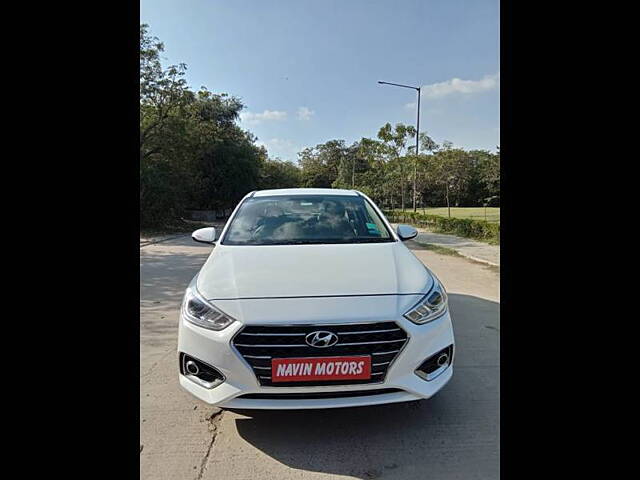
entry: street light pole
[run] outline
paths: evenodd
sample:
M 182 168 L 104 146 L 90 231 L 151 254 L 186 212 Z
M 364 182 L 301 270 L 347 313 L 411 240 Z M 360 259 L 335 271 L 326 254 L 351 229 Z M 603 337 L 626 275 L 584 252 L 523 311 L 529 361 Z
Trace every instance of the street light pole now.
M 419 137 L 420 107 L 421 87 L 417 87 L 417 92 L 418 97 L 417 104 L 417 114 L 416 149 L 416 158 L 414 164 L 413 192 L 413 206 L 414 214 L 417 210 L 416 199 L 417 195 L 416 191 L 417 171 L 417 165 L 419 157 Z
M 414 165 L 413 188 L 413 211 L 416 212 L 417 210 L 416 199 L 417 201 L 417 190 L 416 186 L 417 180 L 417 166 L 419 150 L 419 133 L 420 111 L 420 107 L 421 87 L 411 86 L 382 81 L 378 81 L 379 84 L 391 85 L 405 88 L 409 88 L 413 89 L 417 91 L 418 98 L 417 103 L 417 115 L 416 138 L 416 149 Z

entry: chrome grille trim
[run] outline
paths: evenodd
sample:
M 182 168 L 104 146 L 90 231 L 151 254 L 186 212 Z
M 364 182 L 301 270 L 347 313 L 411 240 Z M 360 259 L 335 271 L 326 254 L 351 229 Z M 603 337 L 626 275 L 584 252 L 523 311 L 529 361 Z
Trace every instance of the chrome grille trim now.
M 238 347 L 261 348 L 291 348 L 308 347 L 308 344 L 294 344 L 288 345 L 266 344 L 234 344 Z M 373 342 L 361 342 L 341 343 L 339 342 L 334 345 L 335 347 L 344 346 L 351 346 L 362 345 L 377 344 L 396 343 L 405 341 L 403 338 L 398 340 L 383 341 Z
M 393 329 L 371 330 L 351 332 L 340 332 L 340 335 L 365 334 L 370 333 L 383 333 L 395 331 L 401 331 L 401 328 L 395 328 Z M 305 333 L 244 333 L 244 335 L 253 336 L 298 336 L 305 335 Z
M 391 340 L 389 341 L 369 342 L 363 342 L 343 343 L 338 343 L 334 346 L 346 346 L 363 345 L 376 344 L 397 343 L 401 341 L 404 343 L 405 340 Z
M 244 333 L 244 335 L 255 336 L 295 336 L 306 335 L 303 333 L 283 333 L 279 334 L 275 333 Z
M 369 333 L 382 333 L 394 331 L 399 331 L 402 329 L 398 328 L 393 328 L 395 329 L 372 330 L 363 331 L 357 332 L 342 332 L 339 334 L 344 335 L 345 335 Z
M 383 383 L 389 369 L 409 341 L 408 333 L 395 321 L 379 321 L 374 322 L 317 324 L 274 324 L 245 325 L 236 332 L 230 342 L 232 348 L 254 372 L 259 385 L 270 388 L 291 387 L 366 385 Z M 370 378 L 365 380 L 335 380 L 292 382 L 271 382 L 271 359 L 276 358 L 305 358 L 343 356 L 360 356 L 367 355 L 372 358 Z M 300 338 L 318 330 L 326 330 L 335 333 L 340 340 L 332 347 L 316 348 L 300 343 Z M 352 341 L 340 342 L 348 338 L 341 335 L 349 335 Z

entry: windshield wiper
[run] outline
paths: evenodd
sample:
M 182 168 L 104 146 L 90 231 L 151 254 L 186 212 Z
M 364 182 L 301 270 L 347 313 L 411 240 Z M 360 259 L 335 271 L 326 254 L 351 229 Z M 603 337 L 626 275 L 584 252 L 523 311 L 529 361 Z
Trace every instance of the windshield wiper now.
M 257 243 L 256 245 L 289 245 L 312 244 L 316 244 L 329 243 L 325 240 L 314 240 L 308 239 L 306 240 L 293 240 L 271 241 L 265 241 L 261 243 Z
M 362 238 L 354 237 L 356 238 L 336 239 L 304 239 L 292 240 L 272 241 L 261 243 L 264 245 L 293 245 L 316 244 L 339 244 L 362 243 L 384 243 L 394 241 L 390 238 Z
M 303 240 L 293 240 L 282 242 L 282 244 L 291 245 L 313 244 L 339 243 L 343 243 L 341 242 L 337 242 L 332 240 L 310 239 L 307 239 Z
M 353 243 L 384 243 L 394 241 L 390 238 L 385 238 L 376 237 L 372 238 L 355 238 L 353 239 Z
M 369 243 L 380 243 L 393 242 L 393 239 L 389 238 L 381 238 L 377 237 L 371 238 L 366 238 L 352 237 L 354 238 L 322 239 L 307 239 L 285 240 L 271 240 L 240 242 L 231 243 L 229 244 L 242 245 L 254 245 L 258 246 L 263 245 L 299 245 L 322 244 L 346 244 Z

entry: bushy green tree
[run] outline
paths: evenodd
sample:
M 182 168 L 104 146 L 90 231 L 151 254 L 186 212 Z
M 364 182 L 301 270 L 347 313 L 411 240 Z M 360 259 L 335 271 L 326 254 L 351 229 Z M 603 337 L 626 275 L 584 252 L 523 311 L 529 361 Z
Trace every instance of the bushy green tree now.
M 297 188 L 301 182 L 301 170 L 297 165 L 289 161 L 283 161 L 278 158 L 272 159 L 267 158 L 262 163 L 260 171 L 260 176 L 258 184 L 258 189 Z
M 299 153 L 299 163 L 302 169 L 302 186 L 312 188 L 331 188 L 338 177 L 338 172 L 340 164 L 343 158 L 347 153 L 347 149 L 344 140 L 330 140 L 330 141 L 311 147 L 305 149 Z
M 182 64 L 163 67 L 161 61 L 164 45 L 157 38 L 150 36 L 147 25 L 140 26 L 140 202 L 142 226 L 156 226 L 181 216 L 185 209 L 219 209 L 233 207 L 242 196 L 258 186 L 267 155 L 266 149 L 257 146 L 255 136 L 241 129 L 236 123 L 244 106 L 237 98 L 210 92 L 204 87 L 195 93 L 188 86 L 185 79 L 186 66 Z
M 338 169 L 337 178 L 332 184 L 333 188 L 354 189 L 359 179 L 359 177 L 369 169 L 369 164 L 362 148 L 360 142 L 355 142 L 350 146 L 342 149 Z
M 393 128 L 390 123 L 386 123 L 378 132 L 377 137 L 384 144 L 383 151 L 387 160 L 388 172 L 387 179 L 398 186 L 400 191 L 400 204 L 403 212 L 405 208 L 405 194 L 408 178 L 410 161 L 404 154 L 408 153 L 406 150 L 408 140 L 416 136 L 416 131 L 414 127 L 399 123 Z

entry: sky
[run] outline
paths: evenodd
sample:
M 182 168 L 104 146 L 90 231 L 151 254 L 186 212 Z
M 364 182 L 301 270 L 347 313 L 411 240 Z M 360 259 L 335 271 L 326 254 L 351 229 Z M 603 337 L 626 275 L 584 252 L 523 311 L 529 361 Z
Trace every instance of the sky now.
M 258 143 L 266 146 L 270 157 L 296 161 L 298 151 L 334 139 L 343 139 L 349 144 L 364 137 L 375 138 L 380 127 L 387 122 L 415 125 L 417 94 L 415 90 L 377 84 L 378 80 L 422 87 L 420 131 L 425 131 L 440 145 L 445 139 L 462 148 L 495 151 L 500 142 L 500 116 L 499 0 L 487 0 L 140 0 L 140 21 L 149 25 L 150 33 L 165 43 L 163 64 L 187 63 L 187 81 L 194 90 L 204 86 L 213 92 L 237 96 L 245 105 L 239 124 L 258 137 Z

